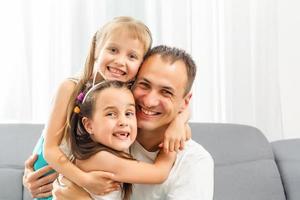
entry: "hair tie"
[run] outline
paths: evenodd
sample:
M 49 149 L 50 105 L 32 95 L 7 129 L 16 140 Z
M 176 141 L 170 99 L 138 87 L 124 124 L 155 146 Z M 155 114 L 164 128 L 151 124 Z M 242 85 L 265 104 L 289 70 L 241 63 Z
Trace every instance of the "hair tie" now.
M 76 99 L 81 102 L 83 101 L 84 97 L 85 96 L 83 92 L 80 92 Z
M 76 106 L 73 111 L 78 114 L 79 112 L 80 114 L 80 108 L 77 106 Z

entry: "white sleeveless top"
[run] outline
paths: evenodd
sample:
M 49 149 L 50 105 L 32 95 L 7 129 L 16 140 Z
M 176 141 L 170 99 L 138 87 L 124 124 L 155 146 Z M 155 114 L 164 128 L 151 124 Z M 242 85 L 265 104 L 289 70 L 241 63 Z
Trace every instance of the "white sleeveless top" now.
M 89 193 L 93 200 L 122 200 L 122 193 L 119 189 L 118 191 L 114 191 L 106 195 L 100 196 L 102 195 L 97 195 Z

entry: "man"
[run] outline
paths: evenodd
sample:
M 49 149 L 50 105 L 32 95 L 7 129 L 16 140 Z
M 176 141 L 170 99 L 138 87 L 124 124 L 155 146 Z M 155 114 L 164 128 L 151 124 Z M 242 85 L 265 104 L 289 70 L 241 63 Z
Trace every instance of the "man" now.
M 163 141 L 164 133 L 170 123 L 176 116 L 180 112 L 188 106 L 191 96 L 190 90 L 196 74 L 196 67 L 193 61 L 189 55 L 180 49 L 163 46 L 159 46 L 154 48 L 147 54 L 144 62 L 141 67 L 133 88 L 133 93 L 136 101 L 138 125 L 139 131 L 136 142 L 132 146 L 130 150 L 134 158 L 147 162 L 153 162 L 157 154 L 159 149 L 158 145 Z M 180 200 L 212 200 L 213 196 L 213 161 L 209 153 L 203 147 L 190 139 L 185 145 L 185 149 L 177 154 L 176 160 L 167 180 L 164 183 L 156 185 L 149 185 L 135 184 L 133 190 L 132 199 L 137 200 L 157 200 L 155 199 Z M 62 199 L 80 199 L 89 198 L 84 191 L 65 180 L 67 187 L 61 189 L 56 188 L 54 193 L 55 197 Z

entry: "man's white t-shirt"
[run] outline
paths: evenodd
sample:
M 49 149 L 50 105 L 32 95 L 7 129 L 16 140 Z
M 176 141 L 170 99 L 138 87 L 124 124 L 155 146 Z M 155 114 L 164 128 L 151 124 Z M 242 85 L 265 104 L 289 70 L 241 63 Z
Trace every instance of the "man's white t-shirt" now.
M 133 189 L 132 200 L 213 200 L 214 170 L 214 164 L 211 156 L 201 145 L 190 139 L 185 145 L 184 150 L 179 152 L 174 165 L 166 181 L 161 184 L 134 184 Z M 142 147 L 137 141 L 130 147 L 130 152 L 135 159 L 150 163 L 153 163 L 156 157 L 158 152 L 149 152 Z

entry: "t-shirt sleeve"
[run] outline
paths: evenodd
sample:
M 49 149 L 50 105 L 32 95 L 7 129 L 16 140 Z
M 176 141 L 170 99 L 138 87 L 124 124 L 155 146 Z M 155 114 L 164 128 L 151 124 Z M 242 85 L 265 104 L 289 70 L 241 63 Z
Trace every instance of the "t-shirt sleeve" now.
M 172 180 L 167 192 L 166 199 L 169 200 L 213 200 L 214 178 L 214 165 L 213 160 L 209 154 L 203 157 L 195 155 L 188 159 L 188 158 L 182 160 L 181 166 L 176 173 L 176 177 Z

